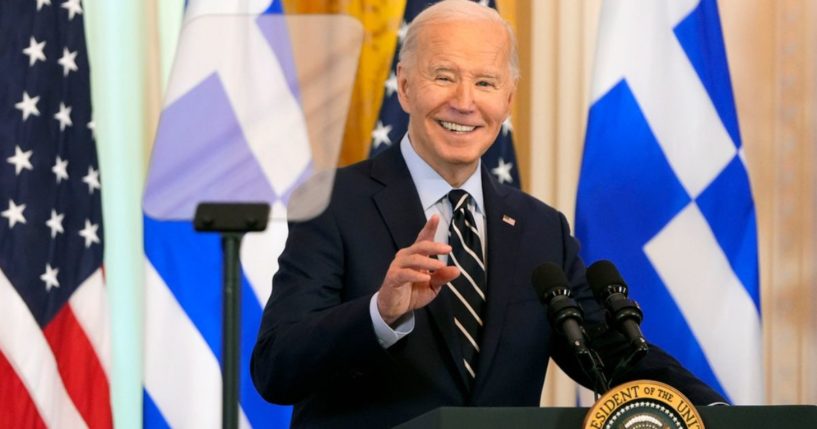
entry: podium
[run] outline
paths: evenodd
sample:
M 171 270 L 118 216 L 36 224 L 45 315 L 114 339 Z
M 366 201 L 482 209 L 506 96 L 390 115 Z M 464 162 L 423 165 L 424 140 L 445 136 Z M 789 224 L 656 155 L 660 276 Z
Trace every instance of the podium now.
M 480 429 L 495 428 L 580 429 L 588 408 L 567 408 L 503 407 L 491 408 L 441 407 L 413 419 L 396 427 L 400 429 L 442 429 L 461 428 Z M 788 406 L 717 406 L 697 408 L 707 429 L 757 429 L 780 428 L 810 428 L 817 427 L 817 405 L 792 405 Z

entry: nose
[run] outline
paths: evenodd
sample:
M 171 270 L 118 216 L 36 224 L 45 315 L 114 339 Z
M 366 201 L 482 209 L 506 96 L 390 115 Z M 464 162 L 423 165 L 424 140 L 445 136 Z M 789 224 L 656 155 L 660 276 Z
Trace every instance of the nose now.
M 461 81 L 456 86 L 455 92 L 451 100 L 451 106 L 458 111 L 465 113 L 470 112 L 474 110 L 474 96 L 473 87 L 469 82 Z

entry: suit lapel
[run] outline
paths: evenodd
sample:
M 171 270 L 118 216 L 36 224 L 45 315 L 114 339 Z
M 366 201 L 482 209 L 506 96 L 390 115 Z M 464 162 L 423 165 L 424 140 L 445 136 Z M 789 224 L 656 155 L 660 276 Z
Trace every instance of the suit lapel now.
M 383 189 L 374 194 L 373 198 L 398 250 L 412 245 L 426 221 L 425 215 L 415 186 L 401 153 L 398 144 L 372 160 L 372 178 L 384 185 Z M 453 367 L 458 369 L 460 379 L 464 386 L 466 374 L 464 369 L 454 363 L 462 359 L 452 322 L 453 318 L 447 294 L 441 294 L 425 308 L 429 314 L 448 349 Z
M 374 202 L 382 217 L 388 229 L 395 244 L 398 249 L 411 245 L 416 239 L 417 235 L 425 223 L 425 215 L 416 189 L 399 149 L 399 145 L 396 145 L 372 160 L 372 178 L 385 186 L 373 196 Z
M 514 275 L 521 231 L 524 226 L 519 221 L 520 217 L 507 202 L 508 190 L 499 186 L 485 169 L 483 169 L 483 194 L 486 213 L 487 247 L 488 294 L 485 325 L 482 337 L 474 395 L 478 395 L 480 390 L 486 381 L 486 377 L 492 364 L 503 328 L 506 309 L 512 290 L 510 282 Z

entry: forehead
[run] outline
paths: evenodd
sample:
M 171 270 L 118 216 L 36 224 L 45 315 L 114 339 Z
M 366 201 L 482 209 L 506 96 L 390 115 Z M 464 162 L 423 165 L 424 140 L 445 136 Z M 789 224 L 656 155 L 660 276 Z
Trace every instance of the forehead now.
M 448 63 L 458 67 L 468 67 L 489 69 L 503 72 L 509 67 L 510 41 L 504 26 L 497 22 L 489 20 L 450 20 L 429 23 L 424 26 L 418 34 L 418 60 L 427 67 L 444 66 Z

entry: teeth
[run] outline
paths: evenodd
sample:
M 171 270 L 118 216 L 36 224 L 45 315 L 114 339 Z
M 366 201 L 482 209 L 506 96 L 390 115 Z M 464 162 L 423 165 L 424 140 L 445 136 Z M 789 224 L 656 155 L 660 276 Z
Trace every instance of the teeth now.
M 451 122 L 444 121 L 440 121 L 440 124 L 445 128 L 452 131 L 459 132 L 469 132 L 475 129 L 475 126 L 471 126 L 459 124 Z

